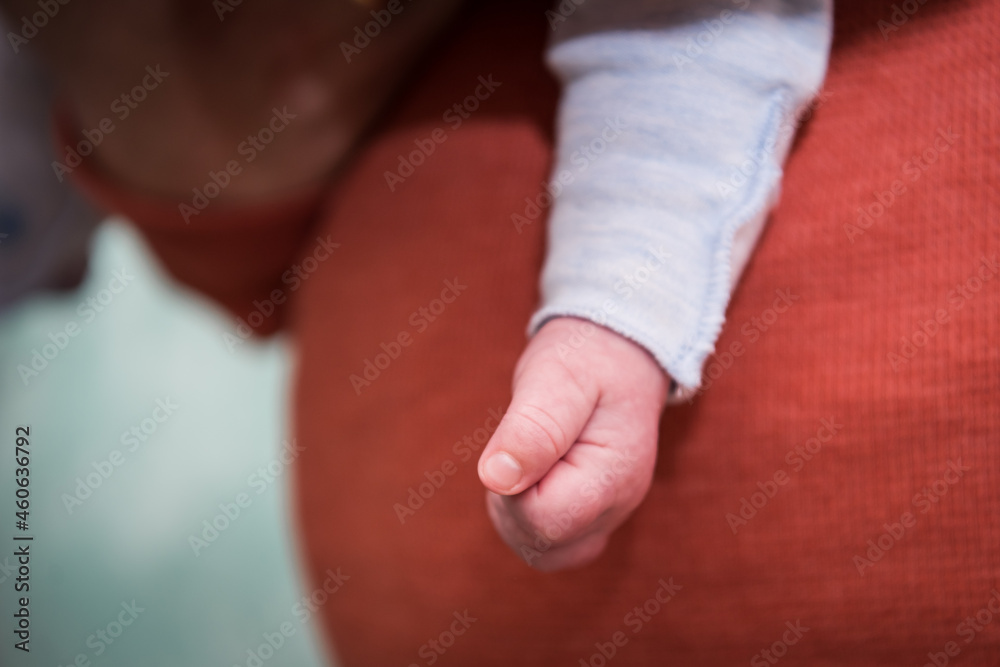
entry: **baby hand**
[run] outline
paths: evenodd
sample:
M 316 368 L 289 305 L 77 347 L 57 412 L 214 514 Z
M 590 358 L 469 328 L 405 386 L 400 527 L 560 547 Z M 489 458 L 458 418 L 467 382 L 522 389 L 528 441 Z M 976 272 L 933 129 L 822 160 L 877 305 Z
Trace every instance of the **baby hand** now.
M 487 488 L 487 510 L 502 539 L 529 564 L 544 571 L 585 565 L 600 554 L 612 533 L 642 501 L 650 485 L 656 456 L 659 417 L 668 391 L 668 377 L 646 350 L 609 329 L 580 319 L 565 317 L 548 321 L 531 340 L 515 367 L 512 402 L 479 460 L 479 477 Z

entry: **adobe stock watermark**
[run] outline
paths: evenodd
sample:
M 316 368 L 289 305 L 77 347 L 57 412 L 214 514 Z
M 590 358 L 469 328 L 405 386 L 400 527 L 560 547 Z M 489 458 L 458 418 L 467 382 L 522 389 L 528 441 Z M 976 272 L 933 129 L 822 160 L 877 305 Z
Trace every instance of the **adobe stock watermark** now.
M 801 620 L 797 619 L 794 624 L 790 621 L 785 621 L 785 629 L 780 639 L 775 641 L 767 648 L 763 649 L 751 658 L 750 663 L 752 667 L 767 667 L 775 664 L 788 653 L 789 648 L 797 644 L 810 628 L 802 625 Z
M 830 442 L 844 427 L 832 417 L 821 419 L 815 437 L 808 438 L 802 445 L 797 445 L 786 453 L 784 460 L 790 467 L 790 472 L 782 468 L 777 469 L 771 477 L 756 483 L 757 490 L 746 496 L 741 497 L 736 513 L 730 512 L 725 515 L 726 521 L 735 536 L 740 528 L 747 525 L 778 493 L 780 489 L 788 484 L 793 474 L 801 471 L 822 449 L 823 445 Z
M 85 642 L 86 647 L 93 650 L 90 654 L 82 652 L 77 654 L 73 659 L 66 663 L 66 667 L 91 667 L 93 660 L 101 656 L 124 634 L 125 630 L 134 624 L 141 614 L 146 610 L 138 605 L 134 598 L 131 602 L 124 602 L 120 604 L 121 609 L 112 620 L 89 635 Z M 62 667 L 61 663 L 56 667 Z
M 755 152 L 747 152 L 746 157 L 740 164 L 732 167 L 728 179 L 716 181 L 716 188 L 720 199 L 725 200 L 749 183 L 752 176 L 758 173 L 769 157 L 773 155 L 778 148 L 786 145 L 804 124 L 808 122 L 813 116 L 833 95 L 827 91 L 822 91 L 794 114 L 785 114 L 774 135 L 765 138 L 765 143 Z
M 417 654 L 428 667 L 435 664 L 472 626 L 478 619 L 470 614 L 467 609 L 462 612 L 453 612 L 451 621 L 447 628 L 439 633 L 437 637 L 430 639 L 418 649 Z M 411 662 L 407 667 L 420 667 L 419 663 Z
M 157 399 L 149 416 L 122 433 L 119 440 L 123 449 L 113 449 L 105 459 L 91 462 L 90 468 L 94 469 L 81 477 L 75 478 L 76 486 L 71 493 L 62 493 L 61 499 L 69 516 L 82 505 L 127 461 L 127 455 L 138 451 L 180 407 L 169 396 Z
M 236 326 L 232 332 L 226 331 L 221 335 L 230 353 L 250 338 L 255 330 L 261 327 L 265 321 L 274 315 L 282 304 L 286 303 L 288 296 L 298 290 L 342 244 L 332 242 L 331 235 L 324 237 L 317 237 L 311 253 L 282 273 L 281 278 L 282 287 L 273 289 L 264 299 L 254 299 L 251 304 L 252 308 L 245 318 L 241 317 L 236 318 Z
M 311 619 L 329 600 L 335 594 L 343 587 L 344 583 L 350 579 L 350 575 L 342 573 L 341 567 L 337 567 L 336 572 L 328 568 L 325 572 L 326 577 L 311 593 L 294 603 L 290 612 L 302 625 L 308 623 Z
M 674 64 L 678 71 L 683 71 L 684 67 L 691 64 L 716 42 L 730 24 L 737 20 L 737 14 L 732 10 L 726 9 L 721 11 L 717 18 L 703 21 L 704 29 L 688 39 L 683 52 L 675 54 L 673 58 Z M 750 5 L 750 0 L 731 0 L 737 7 L 736 11 L 745 11 Z
M 893 371 L 897 373 L 916 356 L 919 351 L 927 346 L 945 324 L 951 322 L 951 313 L 959 310 L 979 293 L 986 283 L 994 279 L 1000 272 L 1000 261 L 995 254 L 992 259 L 983 256 L 972 275 L 945 295 L 946 308 L 938 308 L 931 317 L 920 321 L 911 333 L 900 338 L 897 350 L 887 353 L 887 359 Z
M 440 295 L 411 313 L 407 321 L 411 328 L 402 330 L 387 343 L 383 341 L 379 346 L 379 351 L 370 358 L 363 359 L 361 373 L 353 373 L 348 377 L 356 396 L 360 396 L 361 392 L 371 386 L 381 375 L 414 341 L 414 336 L 423 333 L 440 317 L 450 304 L 454 303 L 468 287 L 456 278 L 444 280 Z
M 30 15 L 21 16 L 20 32 L 7 32 L 7 38 L 15 54 L 19 53 L 21 48 L 38 35 L 40 30 L 47 26 L 49 22 L 57 16 L 63 6 L 68 5 L 71 0 L 38 0 L 37 6 L 40 10 Z
M 4 583 L 16 573 L 17 568 L 11 564 L 9 557 L 5 557 L 3 561 L 0 564 L 0 586 Z
M 355 26 L 353 42 L 340 41 L 339 47 L 347 63 L 351 63 L 353 57 L 360 55 L 363 50 L 388 27 L 395 17 L 402 13 L 406 7 L 401 0 L 389 0 L 383 9 L 374 9 L 369 12 L 373 19 L 360 26 Z M 406 0 L 408 5 L 413 0 Z
M 884 41 L 888 41 L 890 34 L 899 30 L 928 0 L 905 0 L 901 3 L 891 5 L 892 11 L 888 19 L 879 19 L 876 24 L 882 36 Z
M 653 618 L 660 613 L 665 605 L 672 601 L 683 587 L 679 584 L 674 584 L 672 576 L 667 580 L 660 578 L 657 583 L 658 585 L 649 598 L 626 613 L 622 620 L 622 624 L 630 630 L 632 636 L 639 634 Z M 624 630 L 617 630 L 611 634 L 608 641 L 594 643 L 595 650 L 588 658 L 579 658 L 579 667 L 605 667 L 618 653 L 620 649 L 628 645 L 630 637 Z
M 30 380 L 38 376 L 51 365 L 60 354 L 67 349 L 73 339 L 83 331 L 82 327 L 90 324 L 115 301 L 122 292 L 131 284 L 135 277 L 129 274 L 126 268 L 112 272 L 112 277 L 104 288 L 79 303 L 75 311 L 82 320 L 82 324 L 70 319 L 62 328 L 47 334 L 48 341 L 39 348 L 33 348 L 27 364 L 19 364 L 16 369 L 25 387 L 29 385 Z
M 714 353 L 708 358 L 704 372 L 702 385 L 686 400 L 690 404 L 698 396 L 708 391 L 717 380 L 754 344 L 778 322 L 779 318 L 800 300 L 801 296 L 793 293 L 790 288 L 775 289 L 776 296 L 770 308 L 766 308 L 758 315 L 750 318 L 741 325 L 739 330 L 746 341 L 735 340 L 723 351 Z
M 438 126 L 425 137 L 414 139 L 415 149 L 410 151 L 407 155 L 399 154 L 397 166 L 394 171 L 385 170 L 384 176 L 388 189 L 392 192 L 416 172 L 417 168 L 423 165 L 448 138 L 448 131 Z M 456 131 L 480 108 L 481 104 L 490 98 L 503 83 L 493 80 L 493 74 L 485 76 L 480 75 L 477 80 L 478 84 L 470 95 L 448 108 L 442 115 L 442 121 L 448 124 L 451 131 Z
M 246 486 L 254 492 L 254 496 L 245 491 L 238 493 L 231 502 L 218 503 L 219 513 L 202 521 L 199 532 L 189 534 L 188 543 L 197 558 L 202 552 L 217 541 L 220 535 L 235 523 L 253 503 L 254 497 L 265 493 L 292 464 L 304 449 L 297 444 L 296 439 L 283 441 L 281 452 L 265 466 L 260 467 L 248 476 Z
M 860 576 L 864 577 L 865 571 L 881 560 L 894 546 L 904 538 L 908 530 L 912 530 L 916 525 L 918 516 L 909 510 L 901 514 L 898 522 L 882 524 L 884 531 L 874 539 L 866 540 L 867 549 L 863 555 L 856 555 L 851 559 Z M 941 477 L 923 488 L 911 498 L 911 504 L 921 515 L 926 514 L 946 496 L 953 486 L 957 485 L 972 468 L 962 464 L 961 457 L 954 461 L 950 460 L 946 463 Z
M 606 490 L 613 489 L 619 478 L 630 473 L 638 460 L 631 452 L 616 451 L 614 461 L 597 476 L 582 483 L 577 491 L 576 497 L 581 500 L 571 502 L 565 511 L 553 513 L 549 522 L 540 530 L 535 527 L 532 545 L 522 544 L 517 551 L 524 562 L 529 565 L 549 551 L 562 536 L 571 530 L 576 521 L 584 514 L 589 505 L 598 503 Z
M 919 181 L 923 176 L 940 158 L 943 154 L 948 152 L 961 137 L 950 128 L 946 130 L 940 128 L 931 144 L 920 153 L 912 156 L 900 167 L 904 178 L 896 178 L 886 190 L 877 190 L 873 192 L 873 201 L 862 207 L 858 207 L 855 224 L 845 223 L 843 229 L 849 241 L 853 244 L 858 236 L 862 235 L 874 225 L 894 204 L 901 197 L 909 192 L 906 182 L 913 184 Z
M 303 597 L 293 605 L 290 612 L 299 622 L 299 627 L 304 627 L 328 600 L 341 589 L 350 576 L 342 573 L 339 566 L 335 572 L 329 568 L 325 572 L 326 576 L 321 584 L 308 595 Z M 275 656 L 287 643 L 290 638 L 296 635 L 298 628 L 289 619 L 279 624 L 274 631 L 261 633 L 261 642 L 246 649 L 244 663 L 234 663 L 232 667 L 261 667 Z
M 452 451 L 458 459 L 458 465 L 451 459 L 446 459 L 436 468 L 424 473 L 425 480 L 414 486 L 408 487 L 405 503 L 398 502 L 393 505 L 393 510 L 400 524 L 405 524 L 407 520 L 412 517 L 442 488 L 449 478 L 453 477 L 458 471 L 460 464 L 468 463 L 473 457 L 487 443 L 499 424 L 504 414 L 504 408 L 490 408 L 487 412 L 487 418 L 482 425 L 453 444 Z
M 94 128 L 82 130 L 83 138 L 73 146 L 65 145 L 63 162 L 54 161 L 50 164 L 58 181 L 63 182 L 65 176 L 82 164 L 84 158 L 90 155 L 103 141 L 105 137 L 115 131 L 116 127 L 114 117 L 120 122 L 127 120 L 130 116 L 166 78 L 170 76 L 169 72 L 162 71 L 159 64 L 145 67 L 146 74 L 140 82 L 111 102 L 109 109 L 110 115 L 101 119 Z
M 612 119 L 607 117 L 600 134 L 587 143 L 579 147 L 570 154 L 570 162 L 576 170 L 563 169 L 548 181 L 541 183 L 542 189 L 535 197 L 525 197 L 525 208 L 519 213 L 512 213 L 510 217 L 515 230 L 521 235 L 524 228 L 530 225 L 541 216 L 543 212 L 554 204 L 566 186 L 570 185 L 592 165 L 622 134 L 624 129 L 629 126 L 619 115 Z
M 280 111 L 277 107 L 272 108 L 272 115 L 256 133 L 248 136 L 235 148 L 236 156 L 229 160 L 219 171 L 210 170 L 204 186 L 192 188 L 193 195 L 190 204 L 181 202 L 178 206 L 178 210 L 185 223 L 189 225 L 191 218 L 201 214 L 215 198 L 219 196 L 243 170 L 245 166 L 253 162 L 298 115 L 291 113 L 285 105 Z
M 597 331 L 594 321 L 599 325 L 604 325 L 610 316 L 617 311 L 621 303 L 629 300 L 645 286 L 655 273 L 664 266 L 671 255 L 664 250 L 663 246 L 655 247 L 647 243 L 645 249 L 650 256 L 631 271 L 622 271 L 619 278 L 612 287 L 617 297 L 605 299 L 593 322 L 585 320 L 574 324 L 571 328 L 572 332 L 565 341 L 561 341 L 556 344 L 556 352 L 562 360 L 582 349 Z
M 227 14 L 235 12 L 236 8 L 243 4 L 243 0 L 213 0 L 212 5 L 216 12 L 218 18 L 220 22 L 224 22 Z
M 972 643 L 979 633 L 983 632 L 1000 614 L 1000 590 L 993 588 L 987 601 L 974 615 L 968 616 L 956 626 L 956 634 L 963 639 L 966 646 Z M 941 651 L 927 653 L 928 660 L 923 667 L 945 667 L 950 663 L 952 658 L 956 657 L 961 653 L 962 647 L 957 641 L 949 641 L 943 646 Z
M 550 26 L 550 29 L 554 31 L 571 16 L 575 13 L 578 7 L 586 2 L 586 0 L 562 0 L 554 9 L 546 10 L 545 16 Z

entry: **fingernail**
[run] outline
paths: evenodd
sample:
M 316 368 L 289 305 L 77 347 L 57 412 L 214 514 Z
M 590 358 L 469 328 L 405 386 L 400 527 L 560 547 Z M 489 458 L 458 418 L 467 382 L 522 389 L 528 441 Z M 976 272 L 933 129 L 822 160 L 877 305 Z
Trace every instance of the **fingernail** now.
M 499 489 L 511 489 L 520 481 L 523 475 L 523 470 L 516 460 L 506 452 L 501 452 L 489 458 L 484 467 L 484 475 L 489 483 Z

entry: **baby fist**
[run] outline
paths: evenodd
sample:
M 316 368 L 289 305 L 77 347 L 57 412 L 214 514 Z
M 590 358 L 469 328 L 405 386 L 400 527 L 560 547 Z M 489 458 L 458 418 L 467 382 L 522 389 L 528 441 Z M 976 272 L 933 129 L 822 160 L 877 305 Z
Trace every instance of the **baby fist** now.
M 544 571 L 584 565 L 600 554 L 612 533 L 642 501 L 651 483 L 658 437 L 658 423 L 668 388 L 668 378 L 650 354 L 637 344 L 604 327 L 580 319 L 566 317 L 549 320 L 531 340 L 515 367 L 512 402 L 479 460 L 479 477 L 487 489 L 488 512 L 502 539 L 529 564 Z

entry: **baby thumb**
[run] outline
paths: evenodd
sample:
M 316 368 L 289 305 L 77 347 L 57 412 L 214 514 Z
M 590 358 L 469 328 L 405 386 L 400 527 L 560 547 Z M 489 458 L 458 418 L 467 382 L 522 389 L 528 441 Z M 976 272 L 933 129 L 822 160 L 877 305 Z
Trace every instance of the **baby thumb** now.
M 517 377 L 511 404 L 486 447 L 480 459 L 478 470 L 481 481 L 489 490 L 502 495 L 515 495 L 527 489 L 540 480 L 576 441 L 593 412 L 597 399 L 596 395 L 590 396 L 583 390 L 569 371 L 559 364 L 530 365 Z

